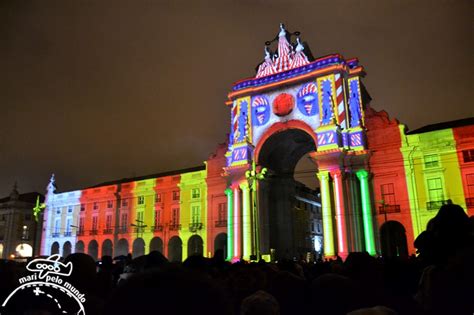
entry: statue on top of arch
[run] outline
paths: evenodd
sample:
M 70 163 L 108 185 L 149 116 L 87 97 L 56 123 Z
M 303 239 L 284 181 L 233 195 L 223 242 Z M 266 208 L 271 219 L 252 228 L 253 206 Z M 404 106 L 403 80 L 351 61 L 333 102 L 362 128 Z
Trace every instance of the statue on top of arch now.
M 256 78 L 262 77 L 303 66 L 310 62 L 308 57 L 305 52 L 305 48 L 298 36 L 295 44 L 291 44 L 290 37 L 292 35 L 299 35 L 299 31 L 293 34 L 288 32 L 285 28 L 284 24 L 280 22 L 280 31 L 277 37 L 271 41 L 266 42 L 265 51 L 265 57 L 263 62 L 258 67 Z M 278 44 L 277 51 L 274 53 L 270 52 L 269 45 L 278 38 Z

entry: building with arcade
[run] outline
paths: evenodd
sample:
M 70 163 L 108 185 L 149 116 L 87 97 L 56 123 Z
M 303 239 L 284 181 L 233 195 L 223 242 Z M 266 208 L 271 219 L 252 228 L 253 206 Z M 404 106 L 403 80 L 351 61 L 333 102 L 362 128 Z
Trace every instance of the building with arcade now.
M 163 252 L 170 260 L 178 261 L 196 253 L 211 257 L 216 249 L 223 249 L 228 259 L 259 259 L 300 258 L 315 249 L 317 243 L 322 245 L 321 252 L 325 257 L 346 256 L 353 251 L 367 251 L 372 255 L 405 256 L 414 252 L 413 241 L 424 229 L 441 205 L 452 202 L 461 205 L 470 215 L 474 215 L 474 118 L 436 124 L 411 131 L 383 111 L 376 111 L 370 106 L 371 98 L 363 83 L 364 69 L 357 58 L 347 59 L 337 53 L 315 59 L 297 32 L 291 34 L 282 24 L 275 40 L 266 43 L 264 61 L 259 65 L 256 76 L 234 83 L 226 101 L 231 116 L 230 135 L 226 143 L 220 145 L 201 167 L 103 183 L 86 189 L 60 193 L 56 191 L 53 178 L 48 186 L 43 228 L 42 254 L 80 252 L 86 252 L 97 258 L 103 255 L 124 255 L 131 252 L 136 256 L 155 250 Z M 309 157 L 315 166 L 312 172 L 318 191 L 313 191 L 314 199 L 294 180 L 295 166 L 304 157 Z M 322 226 L 320 234 L 310 227 Z

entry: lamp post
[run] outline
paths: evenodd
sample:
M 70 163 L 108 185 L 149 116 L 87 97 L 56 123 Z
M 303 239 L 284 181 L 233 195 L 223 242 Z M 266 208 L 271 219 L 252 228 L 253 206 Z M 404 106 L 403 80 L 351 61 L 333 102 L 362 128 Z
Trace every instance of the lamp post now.
M 144 228 L 148 227 L 146 226 L 148 225 L 144 224 L 144 221 L 140 220 L 136 219 L 138 220 L 134 220 L 138 223 L 137 224 L 133 224 L 132 222 L 131 226 L 136 228 L 137 238 L 140 236 L 143 236 L 141 235 L 143 232 Z
M 254 244 L 253 249 L 254 247 L 254 254 L 259 261 L 260 257 L 260 246 L 259 223 L 259 219 L 257 193 L 257 184 L 259 180 L 263 180 L 268 170 L 264 167 L 257 171 L 257 169 L 255 161 L 252 161 L 252 169 L 247 171 L 246 171 L 245 175 L 248 181 L 250 188 L 252 192 L 252 207 L 254 234 L 253 240 Z

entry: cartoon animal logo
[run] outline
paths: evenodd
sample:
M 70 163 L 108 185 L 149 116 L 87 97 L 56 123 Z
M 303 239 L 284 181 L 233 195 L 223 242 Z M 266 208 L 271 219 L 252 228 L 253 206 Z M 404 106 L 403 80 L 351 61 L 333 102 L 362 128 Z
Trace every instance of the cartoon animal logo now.
M 300 90 L 297 95 L 297 106 L 301 113 L 307 116 L 313 116 L 317 114 L 319 110 L 317 91 L 317 86 L 313 81 L 304 85 Z
M 252 104 L 253 118 L 253 124 L 257 126 L 261 126 L 266 124 L 269 120 L 270 116 L 270 107 L 269 102 L 267 98 L 263 96 L 255 96 L 257 97 L 253 98 Z

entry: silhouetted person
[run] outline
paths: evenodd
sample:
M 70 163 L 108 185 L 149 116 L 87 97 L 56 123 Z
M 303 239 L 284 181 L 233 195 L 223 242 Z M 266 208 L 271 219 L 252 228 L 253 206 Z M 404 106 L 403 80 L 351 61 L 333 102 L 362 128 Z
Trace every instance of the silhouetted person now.
M 416 239 L 415 244 L 421 256 L 429 266 L 424 269 L 416 299 L 427 314 L 472 314 L 474 310 L 474 303 L 472 297 L 474 293 L 474 233 L 471 222 L 462 208 L 458 205 L 450 204 L 442 206 L 438 213 L 430 222 L 427 230 Z

